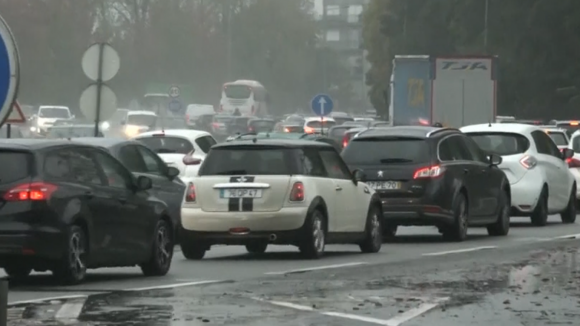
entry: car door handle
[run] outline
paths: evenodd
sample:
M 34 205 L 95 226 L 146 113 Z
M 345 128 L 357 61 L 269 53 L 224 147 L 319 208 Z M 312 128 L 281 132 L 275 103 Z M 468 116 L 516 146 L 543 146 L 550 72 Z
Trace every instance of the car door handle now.
M 470 172 L 469 169 L 464 169 L 463 172 L 464 170 L 464 174 L 468 174 Z
M 337 191 L 341 191 L 343 188 L 339 186 L 336 186 L 335 189 Z
M 119 196 L 121 197 L 118 197 L 118 201 L 123 204 L 125 204 L 127 202 L 127 198 L 123 196 Z
M 92 199 L 94 197 L 94 193 L 91 191 L 86 191 L 84 194 L 84 196 L 88 198 L 88 199 Z

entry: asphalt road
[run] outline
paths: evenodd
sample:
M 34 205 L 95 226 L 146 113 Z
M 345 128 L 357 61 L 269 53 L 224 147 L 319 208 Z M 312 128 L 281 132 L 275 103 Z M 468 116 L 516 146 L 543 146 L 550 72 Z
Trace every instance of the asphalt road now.
M 67 287 L 56 286 L 49 274 L 36 274 L 21 284 L 11 283 L 9 297 L 11 305 L 9 312 L 10 325 L 48 325 L 64 322 L 70 325 L 112 325 L 116 323 L 149 326 L 211 325 L 401 325 L 419 326 L 428 321 L 429 325 L 524 325 L 529 326 L 568 322 L 576 325 L 580 319 L 578 295 L 580 269 L 576 261 L 580 235 L 580 224 L 562 225 L 557 216 L 552 216 L 550 225 L 541 228 L 529 226 L 528 219 L 513 218 L 509 237 L 488 237 L 484 228 L 470 229 L 468 241 L 460 243 L 443 242 L 435 228 L 402 227 L 395 242 L 385 244 L 379 254 L 361 254 L 357 246 L 327 246 L 327 256 L 317 261 L 300 259 L 297 249 L 291 247 L 271 246 L 265 255 L 248 255 L 243 247 L 214 247 L 203 261 L 187 261 L 177 250 L 169 276 L 158 278 L 144 278 L 138 268 L 94 270 L 83 285 Z

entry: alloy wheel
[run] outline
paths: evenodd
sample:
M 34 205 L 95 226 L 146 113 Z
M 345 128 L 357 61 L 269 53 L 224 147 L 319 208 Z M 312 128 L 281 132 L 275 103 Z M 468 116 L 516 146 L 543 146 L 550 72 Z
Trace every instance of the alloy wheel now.
M 314 247 L 316 251 L 320 253 L 324 250 L 325 244 L 325 236 L 321 217 L 320 217 L 318 213 L 314 218 L 313 225 L 313 233 Z
M 170 262 L 172 249 L 171 246 L 171 240 L 170 235 L 168 230 L 165 226 L 161 226 L 157 231 L 156 240 L 156 254 L 159 266 L 166 266 Z
M 86 266 L 83 261 L 84 255 L 86 251 L 85 244 L 82 234 L 80 232 L 76 232 L 71 235 L 69 243 L 69 267 L 72 275 L 78 278 L 82 278 L 82 274 L 86 273 Z

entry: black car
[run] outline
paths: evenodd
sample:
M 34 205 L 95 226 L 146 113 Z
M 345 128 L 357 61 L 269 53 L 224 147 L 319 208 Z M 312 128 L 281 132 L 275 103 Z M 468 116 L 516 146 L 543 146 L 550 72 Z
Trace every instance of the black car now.
M 176 228 L 181 224 L 181 206 L 185 193 L 185 185 L 178 176 L 180 172 L 177 168 L 168 166 L 160 157 L 142 142 L 135 140 L 129 140 L 109 138 L 83 138 L 76 141 L 106 149 L 110 154 L 124 164 L 127 169 L 137 177 L 142 176 L 146 176 L 152 180 L 152 185 L 151 194 L 165 202 L 167 206 L 167 213 L 171 219 L 172 225 Z
M 253 118 L 248 121 L 248 132 L 254 132 L 258 133 L 263 132 L 272 132 L 276 124 L 276 121 L 272 119 L 262 118 Z
M 228 134 L 231 135 L 238 133 L 242 134 L 248 132 L 248 122 L 250 119 L 250 117 L 244 116 L 240 116 L 238 117 L 234 117 L 227 126 Z
M 345 147 L 348 142 L 348 139 L 344 144 L 344 139 L 345 133 L 349 130 L 354 128 L 358 128 L 358 126 L 350 125 L 337 125 L 330 128 L 327 133 L 329 137 L 339 144 L 343 144 L 343 142 Z
M 377 128 L 363 131 L 353 138 L 343 152 L 342 156 L 351 169 L 360 169 L 364 171 L 366 183 L 378 192 L 382 200 L 385 222 L 385 236 L 394 236 L 398 226 L 427 225 L 436 225 L 445 238 L 461 242 L 466 238 L 468 226 L 486 226 L 489 234 L 500 236 L 507 235 L 509 231 L 510 185 L 504 173 L 497 167 L 501 162 L 501 157 L 496 155 L 486 156 L 474 141 L 456 129 L 444 128 L 403 126 L 405 127 Z
M 139 265 L 145 275 L 165 275 L 169 270 L 173 254 L 173 223 L 168 212 L 167 205 L 150 194 L 152 180 L 146 176 L 135 177 L 117 160 L 106 151 L 96 147 L 63 140 L 48 140 L 17 139 L 8 141 L 0 141 L 0 160 L 2 164 L 0 171 L 0 265 L 11 278 L 27 277 L 31 271 L 51 271 L 64 284 L 76 284 L 84 280 L 87 268 L 132 266 Z

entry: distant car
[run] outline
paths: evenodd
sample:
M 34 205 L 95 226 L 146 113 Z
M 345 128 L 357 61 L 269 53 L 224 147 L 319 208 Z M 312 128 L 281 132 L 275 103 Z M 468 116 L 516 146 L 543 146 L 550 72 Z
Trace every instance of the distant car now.
M 199 129 L 198 121 L 200 117 L 205 115 L 209 115 L 213 116 L 216 112 L 214 106 L 210 104 L 191 104 L 187 106 L 185 117 L 186 123 L 189 129 Z
M 261 118 L 253 118 L 248 121 L 248 131 L 251 132 L 257 132 L 255 133 L 264 132 L 272 132 L 276 124 L 275 120 L 271 119 Z
M 69 107 L 63 106 L 53 106 L 43 105 L 39 107 L 37 114 L 32 116 L 31 131 L 41 134 L 45 134 L 49 127 L 53 126 L 56 121 L 60 119 L 67 120 L 74 119 L 75 117 L 70 111 Z
M 480 124 L 461 128 L 461 130 L 485 152 L 503 156 L 502 163 L 497 166 L 505 172 L 509 180 L 511 190 L 512 216 L 530 216 L 532 224 L 538 226 L 546 226 L 549 214 L 559 213 L 563 223 L 574 223 L 576 218 L 576 207 L 577 185 L 566 161 L 572 157 L 574 153 L 571 149 L 559 150 L 552 139 L 548 136 L 544 130 L 533 125 L 521 124 Z
M 33 271 L 52 271 L 58 281 L 67 284 L 76 284 L 85 280 L 87 268 L 140 266 L 145 276 L 166 275 L 171 265 L 174 245 L 171 220 L 165 203 L 149 194 L 152 184 L 151 179 L 145 176 L 135 177 L 117 160 L 106 151 L 96 147 L 69 141 L 53 140 L 16 139 L 9 142 L 0 142 L 0 160 L 2 164 L 0 171 L 0 265 L 10 278 L 25 278 Z
M 249 132 L 248 127 L 248 122 L 251 118 L 252 117 L 244 116 L 238 116 L 233 118 L 227 126 L 227 131 L 228 135 L 242 134 L 245 133 Z
M 550 125 L 553 125 L 558 128 L 566 130 L 567 135 L 568 134 L 569 138 L 575 131 L 580 130 L 580 121 L 578 120 L 552 120 L 551 122 L 550 120 Z
M 212 245 L 244 245 L 249 252 L 255 254 L 264 253 L 270 244 L 295 245 L 306 258 L 316 259 L 322 257 L 327 243 L 349 243 L 358 244 L 363 252 L 374 253 L 379 252 L 382 244 L 381 229 L 381 208 L 379 199 L 369 187 L 358 180 L 359 173 L 351 173 L 338 154 L 331 146 L 314 141 L 261 139 L 256 141 L 235 141 L 214 146 L 200 168 L 199 175 L 190 181 L 182 209 L 182 233 L 180 237 L 182 252 L 187 259 L 202 259 Z
M 568 148 L 569 142 L 570 140 L 567 133 L 565 129 L 563 129 L 551 126 L 539 126 L 554 142 L 559 149 L 561 150 L 565 148 Z
M 304 128 L 303 124 L 296 123 L 290 122 L 285 122 L 281 121 L 283 122 L 279 122 L 274 126 L 273 131 L 274 132 L 296 133 L 300 133 L 300 134 L 304 133 Z
M 304 125 L 304 129 L 305 133 L 322 133 L 326 132 L 332 127 L 336 125 L 336 121 L 332 118 L 328 118 L 326 117 L 322 118 L 318 117 L 309 117 L 305 118 Z
M 158 117 L 155 112 L 143 110 L 137 111 L 128 111 L 125 120 L 121 121 L 122 129 L 122 136 L 126 138 L 131 138 L 136 136 L 141 133 L 155 130 L 158 122 Z
M 339 144 L 343 145 L 344 136 L 347 131 L 351 129 L 356 128 L 356 126 L 346 125 L 339 125 L 331 127 L 327 133 L 327 135 L 333 139 Z
M 351 116 L 344 112 L 333 112 L 329 115 L 336 121 L 337 125 L 341 125 L 345 123 L 346 122 L 352 122 L 355 120 Z
M 379 194 L 382 201 L 384 216 L 384 230 L 386 238 L 395 236 L 398 226 L 411 226 L 415 225 L 436 226 L 446 239 L 453 241 L 464 241 L 467 237 L 469 226 L 486 226 L 489 236 L 504 236 L 508 234 L 510 225 L 510 184 L 504 172 L 497 167 L 502 161 L 501 155 L 491 154 L 488 158 L 473 140 L 456 129 L 415 126 L 401 126 L 388 128 L 375 128 L 363 131 L 354 137 L 341 154 L 351 170 L 358 169 L 363 170 L 365 183 Z
M 235 119 L 235 116 L 230 115 L 218 114 L 220 115 L 215 115 L 213 116 L 213 120 L 211 124 L 211 132 L 214 137 L 227 137 L 229 134 L 228 126 L 229 126 L 231 122 Z

